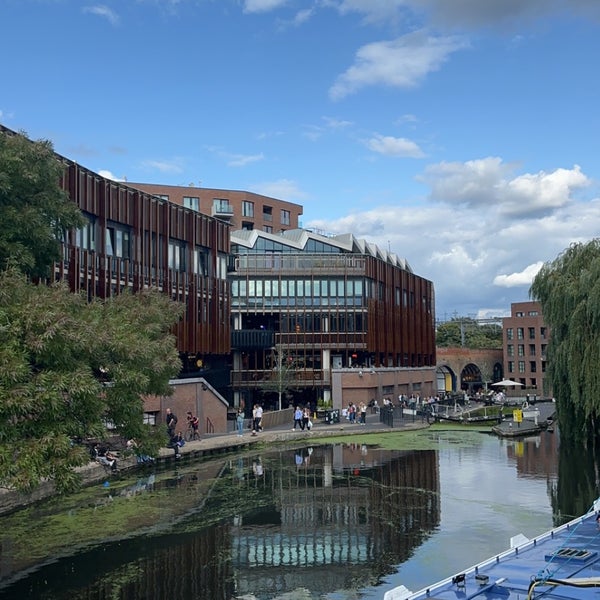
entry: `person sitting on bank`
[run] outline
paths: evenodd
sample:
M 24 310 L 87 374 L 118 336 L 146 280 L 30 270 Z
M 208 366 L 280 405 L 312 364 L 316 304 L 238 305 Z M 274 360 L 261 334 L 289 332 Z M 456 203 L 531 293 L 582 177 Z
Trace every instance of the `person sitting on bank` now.
M 181 457 L 180 448 L 185 442 L 182 435 L 180 431 L 178 434 L 174 434 L 170 439 L 168 447 L 172 448 L 174 451 L 175 458 L 178 459 Z
M 98 462 L 104 466 L 109 467 L 113 471 L 117 471 L 117 456 L 110 452 L 107 447 L 96 444 L 94 447 L 94 454 L 95 458 Z

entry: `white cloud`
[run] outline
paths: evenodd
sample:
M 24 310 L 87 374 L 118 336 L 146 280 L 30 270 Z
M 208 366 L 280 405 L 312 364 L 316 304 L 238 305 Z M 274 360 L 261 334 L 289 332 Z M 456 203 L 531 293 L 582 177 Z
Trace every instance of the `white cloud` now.
M 111 25 L 115 26 L 119 24 L 120 19 L 117 13 L 108 7 L 104 5 L 97 5 L 91 6 L 83 7 L 82 12 L 95 15 L 107 19 Z
M 351 126 L 354 124 L 350 121 L 324 116 L 323 119 L 328 127 L 332 129 L 343 129 Z
M 377 134 L 366 142 L 367 147 L 373 151 L 387 156 L 415 158 L 421 158 L 425 156 L 420 147 L 414 142 L 405 138 L 398 138 Z
M 495 276 L 493 283 L 498 286 L 507 287 L 521 286 L 525 285 L 529 286 L 542 267 L 544 263 L 542 260 L 527 266 L 521 272 Z
M 374 42 L 363 46 L 357 51 L 354 64 L 339 76 L 329 91 L 330 99 L 339 100 L 367 86 L 378 85 L 403 88 L 417 87 L 430 72 L 438 70 L 451 54 L 467 46 L 465 41 L 458 37 L 432 37 L 421 30 L 403 36 L 391 41 Z
M 268 12 L 274 10 L 283 6 L 287 3 L 287 0 L 245 0 L 243 10 L 246 13 L 257 13 Z
M 582 173 L 578 164 L 571 169 L 559 168 L 551 172 L 542 171 L 532 174 L 528 173 L 514 176 L 515 165 L 505 163 L 498 156 L 464 162 L 444 162 L 428 166 L 418 179 L 431 187 L 430 198 L 435 201 L 460 205 L 470 208 L 479 208 L 493 204 L 496 208 L 498 216 L 506 217 L 543 215 L 572 202 L 574 192 L 590 185 L 590 179 Z
M 128 180 L 124 177 L 118 177 L 114 175 L 111 171 L 107 170 L 99 170 L 98 173 L 101 176 L 107 179 L 109 179 L 116 182 L 124 182 Z
M 228 166 L 237 167 L 242 167 L 252 163 L 261 161 L 265 158 L 263 153 L 252 155 L 243 155 L 239 154 L 235 155 L 230 155 L 230 159 L 227 163 Z
M 307 194 L 301 190 L 295 181 L 287 179 L 281 179 L 276 181 L 253 184 L 251 189 L 257 193 L 283 200 L 291 202 L 297 202 L 306 198 Z
M 504 206 L 510 206 L 514 199 L 510 183 L 521 178 L 514 175 L 514 167 L 497 158 L 490 158 L 460 163 L 454 163 L 451 169 L 445 164 L 431 166 L 427 171 L 438 173 L 432 183 L 438 188 L 433 196 L 445 189 L 450 196 L 454 185 L 459 188 L 450 201 L 417 202 L 407 206 L 400 193 L 398 203 L 381 205 L 377 201 L 385 194 L 380 190 L 373 190 L 372 196 L 363 198 L 363 203 L 369 210 L 354 212 L 335 220 L 312 220 L 304 225 L 317 230 L 335 233 L 352 233 L 404 257 L 416 273 L 434 282 L 438 316 L 455 312 L 465 315 L 478 313 L 482 306 L 498 314 L 510 307 L 511 302 L 528 300 L 531 281 L 543 263 L 554 259 L 572 243 L 585 242 L 597 237 L 600 226 L 600 198 L 584 200 L 572 196 L 573 187 L 588 181 L 580 169 L 558 169 L 532 177 L 537 182 L 526 192 L 535 197 L 542 181 L 547 201 L 541 201 L 546 210 L 510 216 L 502 212 Z M 443 181 L 442 173 L 446 173 L 448 181 Z M 565 202 L 556 202 L 556 197 L 563 198 Z
M 185 170 L 180 165 L 180 159 L 176 159 L 172 161 L 148 160 L 142 162 L 142 166 L 147 169 L 157 170 L 162 173 L 172 173 L 176 174 L 181 173 Z

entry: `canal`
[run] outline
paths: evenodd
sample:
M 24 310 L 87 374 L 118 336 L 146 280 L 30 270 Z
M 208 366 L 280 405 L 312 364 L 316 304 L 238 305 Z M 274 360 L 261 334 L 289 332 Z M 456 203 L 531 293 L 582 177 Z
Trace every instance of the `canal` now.
M 153 599 L 267 600 L 383 598 L 384 592 L 401 584 L 414 591 L 508 548 L 510 537 L 519 533 L 532 537 L 588 509 L 597 492 L 592 459 L 559 448 L 558 433 L 545 433 L 516 441 L 472 431 L 432 429 L 377 437 L 376 443 L 364 436 L 309 446 L 281 446 L 189 464 L 138 472 L 85 489 L 69 497 L 49 500 L 1 518 L 0 597 L 56 600 Z

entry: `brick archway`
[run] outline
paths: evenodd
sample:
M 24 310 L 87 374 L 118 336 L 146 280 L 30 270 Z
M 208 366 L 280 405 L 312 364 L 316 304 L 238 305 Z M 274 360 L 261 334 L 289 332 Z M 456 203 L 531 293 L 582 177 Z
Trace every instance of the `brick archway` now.
M 444 381 L 446 387 L 437 391 L 460 392 L 465 370 L 473 372 L 476 368 L 480 374 L 480 383 L 482 387 L 503 377 L 503 349 L 473 349 L 458 347 L 436 348 L 437 357 L 436 372 L 438 376 L 438 388 L 440 381 Z M 452 382 L 452 389 L 447 389 L 448 380 Z M 471 383 L 478 383 L 473 380 Z M 467 391 L 472 391 L 469 387 Z

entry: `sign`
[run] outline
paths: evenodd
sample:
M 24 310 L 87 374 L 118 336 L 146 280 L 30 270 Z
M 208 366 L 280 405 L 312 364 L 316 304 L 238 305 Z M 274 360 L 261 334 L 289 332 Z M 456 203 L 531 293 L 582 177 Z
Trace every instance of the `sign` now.
M 517 423 L 521 423 L 523 420 L 523 411 L 520 409 L 515 409 L 517 410 L 513 410 L 513 421 Z

